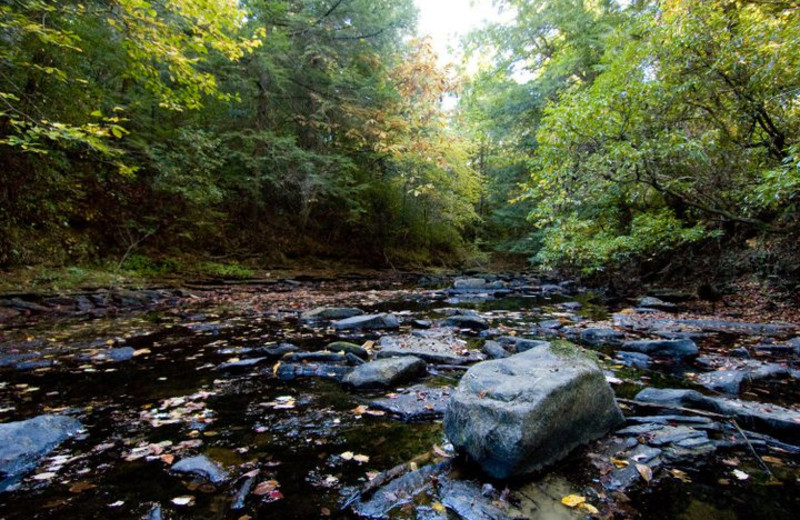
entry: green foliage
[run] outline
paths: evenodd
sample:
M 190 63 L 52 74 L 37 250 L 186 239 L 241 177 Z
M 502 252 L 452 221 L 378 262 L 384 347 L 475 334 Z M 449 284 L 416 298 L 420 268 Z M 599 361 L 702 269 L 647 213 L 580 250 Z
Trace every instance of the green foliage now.
M 228 263 L 221 263 L 209 261 L 200 263 L 197 267 L 198 273 L 202 276 L 223 279 L 246 279 L 254 277 L 254 271 L 250 268 L 234 262 Z

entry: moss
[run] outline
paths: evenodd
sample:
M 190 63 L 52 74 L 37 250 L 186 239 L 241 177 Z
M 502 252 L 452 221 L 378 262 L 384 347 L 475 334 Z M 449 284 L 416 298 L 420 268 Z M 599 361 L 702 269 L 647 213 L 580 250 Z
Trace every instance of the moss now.
M 585 349 L 569 341 L 557 339 L 551 341 L 550 351 L 562 359 L 583 359 L 591 361 L 597 366 L 602 368 L 598 355 L 593 351 Z

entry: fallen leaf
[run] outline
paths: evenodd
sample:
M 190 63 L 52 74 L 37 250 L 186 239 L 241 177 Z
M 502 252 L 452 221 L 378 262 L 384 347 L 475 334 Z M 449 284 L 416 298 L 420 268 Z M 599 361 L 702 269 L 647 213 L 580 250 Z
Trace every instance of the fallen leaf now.
M 653 474 L 652 470 L 649 466 L 642 464 L 636 464 L 636 468 L 639 473 L 644 480 L 648 483 L 652 480 Z
M 579 508 L 584 510 L 586 511 L 590 514 L 597 514 L 600 512 L 599 511 L 596 507 L 591 504 L 584 502 L 578 505 Z
M 746 480 L 750 478 L 750 475 L 745 472 L 738 469 L 733 469 L 732 474 L 739 480 Z
M 260 496 L 266 495 L 276 490 L 280 485 L 278 481 L 274 480 L 267 480 L 269 481 L 264 481 L 258 484 L 253 491 L 253 494 Z
M 446 508 L 442 503 L 438 501 L 434 501 L 431 507 L 435 512 L 440 513 L 444 513 L 446 512 Z
M 347 451 L 340 454 L 340 458 L 341 458 L 346 461 L 351 461 L 354 457 L 354 453 L 351 451 Z
M 353 459 L 357 462 L 362 463 L 366 463 L 370 460 L 369 456 L 367 456 L 362 454 L 358 454 L 353 457 Z
M 561 503 L 567 507 L 574 508 L 582 504 L 586 501 L 585 497 L 572 494 L 566 496 L 561 499 Z
M 72 485 L 68 490 L 72 493 L 80 493 L 87 490 L 93 489 L 97 487 L 96 485 L 85 481 L 81 481 L 83 482 L 78 482 Z
M 783 461 L 780 459 L 776 457 L 770 456 L 764 456 L 760 457 L 766 462 L 777 465 L 783 465 Z
M 41 481 L 45 480 L 49 480 L 56 476 L 56 473 L 52 472 L 44 472 L 35 475 L 31 478 L 34 480 Z
M 433 452 L 438 456 L 442 458 L 449 459 L 453 457 L 451 454 L 447 453 L 444 449 L 437 445 L 433 445 Z
M 324 516 L 328 517 L 331 516 L 331 511 L 330 509 L 326 507 L 322 507 L 320 511 L 321 515 Z
M 172 465 L 172 462 L 173 464 L 175 458 L 174 455 L 170 454 L 165 454 L 160 457 L 162 461 L 168 465 Z
M 194 504 L 195 497 L 191 495 L 185 495 L 183 496 L 175 497 L 170 501 L 174 504 L 178 506 L 190 506 Z
M 112 503 L 108 504 L 108 507 L 114 508 L 121 507 L 125 502 L 121 500 L 119 500 Z
M 611 462 L 616 468 L 621 469 L 626 467 L 629 466 L 629 461 L 623 459 L 619 459 L 611 457 L 610 460 Z
M 668 472 L 675 478 L 680 480 L 685 483 L 691 483 L 692 481 L 688 474 L 681 470 L 677 469 L 669 469 Z

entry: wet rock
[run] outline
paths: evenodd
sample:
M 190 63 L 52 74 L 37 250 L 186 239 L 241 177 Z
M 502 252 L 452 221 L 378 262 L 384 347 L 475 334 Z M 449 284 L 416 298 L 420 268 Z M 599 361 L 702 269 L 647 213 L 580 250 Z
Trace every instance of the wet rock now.
M 749 352 L 746 348 L 742 347 L 738 347 L 731 350 L 730 355 L 731 357 L 742 358 L 750 358 L 751 356 Z
M 513 353 L 520 353 L 537 348 L 546 347 L 550 346 L 550 342 L 541 340 L 534 340 L 516 337 L 514 336 L 499 337 L 497 341 Z
M 246 478 L 234 495 L 231 507 L 232 510 L 240 510 L 245 508 L 247 499 L 256 480 L 257 476 L 253 476 Z
M 397 385 L 425 375 L 426 371 L 426 364 L 421 358 L 410 356 L 381 359 L 356 367 L 344 377 L 343 383 L 354 388 L 383 388 Z
M 369 330 L 390 329 L 395 329 L 399 328 L 399 323 L 397 319 L 394 315 L 382 313 L 384 314 L 377 314 L 357 316 L 333 322 L 333 326 L 338 330 L 356 330 L 365 329 Z
M 666 425 L 660 427 L 658 430 L 651 433 L 647 436 L 647 443 L 652 446 L 661 447 L 670 444 L 679 443 L 689 439 L 704 438 L 707 444 L 708 442 L 707 432 L 698 430 L 685 426 L 670 426 Z
M 784 357 L 788 357 L 797 354 L 797 349 L 791 345 L 788 344 L 784 345 L 771 345 L 763 344 L 755 346 L 755 350 L 757 353 L 768 354 L 775 356 Z
M 384 336 L 379 343 L 380 350 L 375 354 L 379 358 L 387 358 L 405 356 L 414 356 L 424 360 L 429 363 L 457 365 L 484 360 L 482 353 L 467 349 L 467 343 L 448 332 L 438 332 L 417 332 L 409 335 L 393 336 Z
M 487 321 L 481 317 L 476 315 L 455 315 L 443 320 L 442 325 L 448 327 L 453 327 L 478 331 L 489 329 L 489 325 Z
M 342 364 L 346 363 L 346 356 L 339 352 L 317 351 L 319 352 L 297 352 L 288 354 L 283 357 L 283 361 L 287 363 L 301 363 L 316 362 L 330 364 Z
M 257 358 L 251 358 L 226 362 L 219 365 L 214 369 L 219 370 L 230 370 L 242 368 L 248 368 L 256 366 L 268 360 L 268 358 L 264 357 L 259 357 Z
M 439 487 L 438 491 L 441 504 L 454 513 L 462 520 L 498 520 L 511 519 L 508 515 L 494 504 L 491 499 L 483 494 L 481 486 L 473 481 L 461 480 L 443 476 L 438 479 Z
M 538 327 L 545 329 L 556 330 L 561 328 L 564 326 L 564 322 L 561 320 L 545 320 L 538 323 Z
M 645 369 L 649 367 L 651 360 L 650 356 L 646 354 L 638 352 L 618 351 L 616 354 L 616 358 L 623 364 L 627 366 Z
M 502 282 L 498 281 L 488 281 L 483 278 L 459 278 L 454 281 L 451 292 L 456 293 L 467 293 L 474 292 L 479 293 L 492 292 L 496 290 L 501 290 L 505 288 Z
M 536 349 L 504 359 L 484 362 L 473 366 L 463 377 L 446 411 L 444 421 L 445 432 L 454 446 L 470 455 L 492 477 L 501 478 L 530 473 L 562 458 L 578 445 L 600 437 L 623 421 L 622 415 L 602 372 L 592 360 L 580 351 L 556 351 L 551 347 Z
M 42 313 L 49 312 L 51 309 L 45 306 L 19 298 L 13 298 L 8 302 L 8 306 L 14 309 L 21 311 L 27 311 L 37 313 Z
M 252 353 L 261 356 L 265 356 L 272 359 L 279 358 L 290 353 L 297 352 L 300 348 L 288 343 L 281 343 L 274 346 L 269 346 L 259 347 L 252 350 Z
M 154 504 L 149 511 L 143 518 L 145 520 L 163 520 L 162 508 L 160 504 Z
M 738 394 L 741 390 L 742 384 L 748 381 L 755 381 L 790 376 L 790 370 L 786 367 L 776 364 L 762 364 L 756 361 L 746 361 L 737 366 L 734 364 L 729 368 L 701 374 L 695 379 L 697 383 L 707 388 L 731 394 Z
M 311 363 L 281 363 L 276 372 L 276 376 L 282 381 L 289 381 L 301 378 L 312 377 L 340 381 L 352 370 L 347 366 L 318 363 Z
M 195 475 L 214 484 L 218 484 L 223 482 L 228 479 L 228 474 L 215 462 L 203 455 L 199 455 L 185 458 L 176 463 L 171 466 L 170 470 L 175 473 Z
M 413 503 L 415 497 L 432 489 L 432 478 L 443 471 L 443 465 L 429 465 L 396 478 L 376 491 L 369 499 L 356 501 L 353 505 L 354 512 L 362 517 L 372 519 L 388 519 L 393 511 L 398 510 L 407 504 Z
M 346 360 L 349 365 L 356 366 L 361 365 L 367 363 L 367 360 L 349 352 L 345 354 Z
M 416 319 L 411 322 L 411 323 L 413 327 L 420 329 L 430 329 L 432 326 L 432 322 L 429 320 L 422 320 Z
M 23 476 L 36 467 L 39 461 L 57 446 L 77 433 L 84 426 L 78 421 L 70 417 L 49 414 L 38 416 L 28 420 L 4 423 L 0 424 L 0 492 L 7 491 L 17 483 Z
M 773 336 L 787 334 L 793 332 L 797 327 L 791 324 L 774 324 L 739 322 L 720 320 L 694 319 L 677 319 L 655 318 L 618 313 L 613 315 L 613 319 L 616 326 L 632 330 L 645 331 L 666 330 L 689 326 L 704 332 L 722 332 L 755 335 Z
M 796 443 L 800 435 L 800 411 L 788 409 L 776 405 L 742 401 L 740 400 L 706 396 L 694 390 L 646 388 L 637 394 L 635 399 L 639 401 L 671 406 L 678 406 L 712 412 L 732 417 L 743 427 L 762 433 L 766 433 L 786 442 Z
M 486 341 L 482 348 L 482 352 L 490 359 L 500 359 L 508 357 L 511 355 L 501 344 L 495 341 Z
M 305 312 L 301 313 L 301 319 L 305 321 L 330 320 L 340 320 L 362 315 L 365 313 L 360 309 L 354 308 L 333 308 L 319 307 Z
M 676 340 L 647 340 L 627 341 L 622 344 L 622 348 L 628 351 L 640 352 L 651 356 L 658 357 L 679 358 L 696 356 L 699 352 L 697 345 L 692 340 L 686 339 L 678 339 Z
M 326 349 L 332 352 L 343 352 L 346 354 L 352 354 L 362 359 L 369 359 L 369 352 L 364 348 L 354 343 L 343 341 L 336 341 L 327 345 Z
M 600 346 L 618 346 L 622 345 L 625 336 L 622 332 L 611 329 L 597 328 L 588 328 L 580 331 L 580 341 L 589 345 L 597 347 Z
M 677 306 L 676 304 L 664 301 L 658 298 L 648 296 L 641 299 L 638 304 L 638 307 L 648 308 L 666 311 L 672 311 L 676 310 Z
M 388 397 L 381 398 L 371 401 L 370 406 L 377 409 L 386 411 L 406 422 L 427 421 L 442 418 L 453 391 L 453 388 L 441 387 L 432 388 L 421 385 L 416 385 Z
M 38 358 L 44 355 L 40 352 L 34 351 L 27 351 L 29 352 L 16 353 L 14 354 L 0 355 L 0 367 L 13 366 L 18 366 L 18 365 Z
M 132 347 L 120 347 L 118 348 L 114 348 L 103 351 L 93 356 L 94 360 L 118 362 L 130 361 L 133 357 L 136 350 Z

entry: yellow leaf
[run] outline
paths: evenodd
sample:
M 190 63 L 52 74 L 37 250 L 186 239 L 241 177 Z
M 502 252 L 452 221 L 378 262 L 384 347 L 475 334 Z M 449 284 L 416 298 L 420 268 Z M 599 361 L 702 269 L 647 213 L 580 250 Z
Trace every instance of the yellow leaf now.
M 446 507 L 438 501 L 435 501 L 432 505 L 432 509 L 438 513 L 445 513 L 446 509 Z
M 341 452 L 340 457 L 344 460 L 349 461 L 353 459 L 355 454 L 351 451 L 347 451 L 342 453 Z
M 689 483 L 691 482 L 691 478 L 683 471 L 678 469 L 668 469 L 669 472 L 673 477 L 678 479 L 685 483 Z
M 590 514 L 598 514 L 599 510 L 594 506 L 588 503 L 585 502 L 578 505 L 579 508 L 584 510 L 588 512 Z
M 363 463 L 369 462 L 369 456 L 367 456 L 362 454 L 358 454 L 353 457 L 353 458 L 356 462 Z
M 610 460 L 618 469 L 621 469 L 626 467 L 629 466 L 629 462 L 626 460 L 621 459 L 617 459 L 612 457 Z
M 585 503 L 586 499 L 584 497 L 572 494 L 566 496 L 561 499 L 561 503 L 566 506 L 572 508 L 579 506 L 581 504 Z

